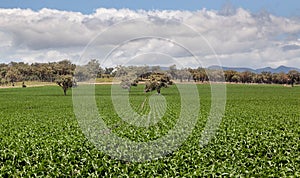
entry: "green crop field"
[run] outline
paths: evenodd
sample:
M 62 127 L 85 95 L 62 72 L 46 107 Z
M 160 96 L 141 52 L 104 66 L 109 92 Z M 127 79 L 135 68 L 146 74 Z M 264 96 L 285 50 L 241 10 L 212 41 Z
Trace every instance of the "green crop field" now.
M 182 145 L 172 153 L 160 159 L 143 162 L 130 162 L 114 159 L 97 149 L 84 135 L 74 114 L 71 90 L 65 97 L 61 88 L 57 86 L 51 86 L 27 88 L 12 88 L 0 89 L 0 177 L 46 177 L 85 177 L 89 176 L 126 177 L 188 177 L 193 176 L 208 177 L 221 176 L 264 177 L 269 176 L 273 177 L 300 176 L 300 87 L 291 88 L 274 85 L 227 85 L 227 96 L 226 111 L 221 124 L 214 138 L 206 146 L 200 147 L 199 142 L 210 108 L 210 85 L 197 85 L 201 104 L 198 121 L 192 133 Z M 174 126 L 180 113 L 180 98 L 175 85 L 161 91 L 167 102 L 167 111 L 160 122 L 146 129 L 132 126 L 122 121 L 113 109 L 110 85 L 96 85 L 96 99 L 99 112 L 102 113 L 103 119 L 115 134 L 140 142 L 144 142 L 162 137 Z M 155 93 L 143 93 L 143 85 L 132 89 L 130 93 L 130 102 L 133 109 L 138 113 L 143 114 L 149 112 L 148 96 Z

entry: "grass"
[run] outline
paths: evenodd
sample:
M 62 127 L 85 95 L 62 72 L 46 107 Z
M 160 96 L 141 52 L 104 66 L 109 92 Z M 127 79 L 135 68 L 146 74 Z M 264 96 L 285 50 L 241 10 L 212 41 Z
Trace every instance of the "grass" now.
M 61 88 L 57 86 L 51 86 L 28 88 L 11 88 L 0 89 L 0 177 L 14 176 L 18 177 L 39 176 L 59 177 L 116 176 L 142 177 L 201 176 L 225 176 L 262 177 L 269 176 L 273 177 L 300 176 L 300 92 L 299 87 L 290 88 L 273 85 L 227 85 L 227 99 L 226 112 L 215 138 L 205 147 L 199 147 L 199 141 L 210 107 L 210 85 L 198 85 L 199 95 L 201 99 L 200 116 L 192 135 L 172 154 L 160 159 L 143 163 L 134 163 L 115 160 L 97 149 L 84 135 L 79 126 L 73 111 L 71 91 L 68 91 L 68 96 L 64 96 Z M 167 112 L 163 118 L 169 124 L 160 127 L 160 131 L 154 132 L 160 123 L 148 129 L 142 129 L 123 123 L 112 132 L 136 141 L 143 141 L 154 140 L 162 136 L 171 128 L 179 113 L 180 103 L 177 96 L 178 92 L 175 86 L 167 89 L 162 89 L 162 93 L 168 102 Z M 109 85 L 96 85 L 96 92 L 97 105 L 109 127 L 116 125 L 120 120 L 112 108 Z M 142 91 L 142 85 L 137 88 L 133 88 L 130 94 L 130 102 L 135 111 L 141 114 L 149 112 L 148 102 L 141 108 L 141 104 L 145 99 L 145 95 Z

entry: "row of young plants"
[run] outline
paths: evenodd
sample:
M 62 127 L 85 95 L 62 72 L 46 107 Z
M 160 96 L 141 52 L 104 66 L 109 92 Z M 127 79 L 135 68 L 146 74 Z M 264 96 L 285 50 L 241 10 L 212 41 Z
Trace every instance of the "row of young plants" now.
M 20 177 L 35 176 L 46 177 L 94 177 L 102 176 L 111 177 L 119 176 L 136 177 L 167 177 L 214 176 L 218 177 L 225 176 L 249 176 L 260 177 L 271 176 L 275 177 L 294 176 L 300 176 L 299 168 L 300 164 L 299 146 L 300 132 L 300 91 L 298 87 L 288 88 L 280 86 L 242 85 L 227 85 L 227 99 L 226 112 L 217 133 L 210 143 L 203 148 L 198 144 L 209 113 L 210 105 L 210 85 L 198 85 L 201 106 L 198 121 L 192 133 L 182 145 L 172 153 L 160 159 L 138 163 L 116 160 L 98 149 L 84 135 L 73 112 L 72 95 L 61 96 L 61 89 L 54 86 L 20 89 L 22 88 L 0 89 L 0 176 L 5 177 L 13 176 Z M 137 142 L 153 140 L 163 136 L 172 129 L 180 113 L 180 99 L 175 85 L 162 91 L 162 95 L 167 99 L 167 110 L 162 119 L 166 124 L 158 123 L 148 128 L 139 128 L 122 121 L 115 112 L 111 97 L 111 89 L 109 85 L 98 85 L 96 89 L 96 98 L 98 109 L 111 131 L 121 137 L 125 137 Z M 143 106 L 145 99 L 154 93 L 143 94 L 139 86 L 130 90 L 130 104 L 135 111 L 141 114 L 148 114 L 150 109 L 147 99 Z

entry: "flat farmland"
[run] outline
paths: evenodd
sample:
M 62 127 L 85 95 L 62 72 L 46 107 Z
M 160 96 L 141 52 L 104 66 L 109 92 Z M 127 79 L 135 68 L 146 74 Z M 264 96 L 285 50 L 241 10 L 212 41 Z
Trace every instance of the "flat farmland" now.
M 8 177 L 12 176 L 19 177 L 37 176 L 44 177 L 94 177 L 104 176 L 111 177 L 121 176 L 136 177 L 188 177 L 192 176 L 219 177 L 223 176 L 262 177 L 269 176 L 276 177 L 293 176 L 300 177 L 300 87 L 287 87 L 276 85 L 227 85 L 227 97 L 225 113 L 219 128 L 212 140 L 206 145 L 202 147 L 199 143 L 211 106 L 211 94 L 209 84 L 197 85 L 200 101 L 200 109 L 198 120 L 189 137 L 173 153 L 159 159 L 140 163 L 123 161 L 114 159 L 97 148 L 84 135 L 73 111 L 72 90 L 68 91 L 67 96 L 63 96 L 63 92 L 59 86 L 50 86 L 26 88 L 4 88 L 0 90 L 0 177 Z M 95 85 L 95 96 L 98 109 L 111 132 L 121 137 L 125 137 L 137 142 L 145 142 L 163 137 L 175 124 L 180 113 L 180 95 L 175 85 L 168 88 L 163 88 L 161 92 L 167 102 L 166 111 L 161 121 L 146 129 L 133 126 L 121 120 L 116 113 L 112 102 L 110 85 Z M 134 111 L 140 114 L 149 114 L 149 96 L 156 93 L 143 93 L 143 86 L 139 85 L 130 91 L 129 100 Z

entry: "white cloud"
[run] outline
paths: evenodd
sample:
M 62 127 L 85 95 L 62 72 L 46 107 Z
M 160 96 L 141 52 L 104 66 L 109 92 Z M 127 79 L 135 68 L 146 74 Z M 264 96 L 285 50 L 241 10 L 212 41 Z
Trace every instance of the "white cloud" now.
M 81 53 L 85 61 L 90 58 L 103 59 L 111 50 L 124 41 L 129 41 L 114 50 L 114 63 L 138 56 L 138 62 L 148 64 L 152 62 L 157 64 L 161 57 L 162 64 L 169 60 L 167 56 L 181 61 L 184 65 L 193 67 L 197 64 L 188 50 L 202 60 L 203 64 L 216 64 L 215 55 L 210 46 L 216 51 L 223 66 L 241 66 L 257 68 L 267 66 L 275 67 L 282 64 L 300 68 L 300 45 L 299 41 L 300 31 L 300 19 L 275 16 L 264 12 L 255 14 L 241 8 L 224 11 L 216 11 L 203 9 L 198 11 L 159 10 L 147 11 L 141 10 L 135 11 L 127 9 L 106 9 L 102 8 L 97 10 L 92 14 L 85 15 L 77 12 L 71 12 L 48 9 L 43 9 L 39 11 L 33 11 L 29 9 L 0 9 L 0 60 L 6 60 L 1 62 L 8 62 L 15 59 L 20 59 L 26 62 L 43 62 L 60 60 L 68 58 L 78 63 Z M 164 37 L 160 39 L 144 38 L 148 35 Z M 88 43 L 94 39 L 92 46 L 82 53 Z M 193 27 L 196 32 L 188 28 Z M 151 56 L 153 60 L 146 58 Z M 136 21 L 131 19 L 141 19 Z

